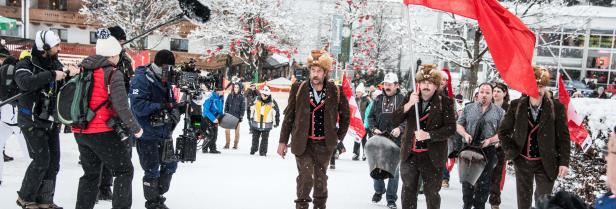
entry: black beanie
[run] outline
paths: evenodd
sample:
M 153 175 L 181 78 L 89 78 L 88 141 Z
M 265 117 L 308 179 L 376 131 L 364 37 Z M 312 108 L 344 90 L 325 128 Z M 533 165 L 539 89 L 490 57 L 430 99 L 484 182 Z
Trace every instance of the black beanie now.
M 109 28 L 108 29 L 113 37 L 117 39 L 115 40 L 122 41 L 126 41 L 126 34 L 124 30 L 120 27 L 118 26 L 114 26 Z
M 154 62 L 157 66 L 161 66 L 165 64 L 170 65 L 175 65 L 175 59 L 174 55 L 171 51 L 167 50 L 161 50 L 155 55 L 155 59 Z

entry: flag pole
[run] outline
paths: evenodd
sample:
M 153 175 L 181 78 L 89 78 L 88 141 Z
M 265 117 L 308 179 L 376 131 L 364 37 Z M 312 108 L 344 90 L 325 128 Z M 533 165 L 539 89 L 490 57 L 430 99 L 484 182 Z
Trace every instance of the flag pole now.
M 410 17 L 411 19 L 409 6 L 408 3 L 405 7 L 404 12 L 406 13 L 407 27 L 408 34 L 406 35 L 408 36 L 410 41 L 408 45 L 409 47 L 409 53 L 411 53 L 411 60 L 413 60 L 413 42 L 411 36 L 412 32 L 411 23 Z M 416 90 L 416 83 L 415 72 L 419 69 L 414 69 L 412 63 L 411 66 L 409 70 L 409 73 L 411 77 L 411 86 L 414 93 Z M 415 108 L 413 108 L 415 112 L 415 118 L 417 131 L 421 130 L 419 118 L 419 114 L 418 109 L 416 106 L 418 104 L 415 104 Z M 415 67 L 418 68 L 419 66 Z

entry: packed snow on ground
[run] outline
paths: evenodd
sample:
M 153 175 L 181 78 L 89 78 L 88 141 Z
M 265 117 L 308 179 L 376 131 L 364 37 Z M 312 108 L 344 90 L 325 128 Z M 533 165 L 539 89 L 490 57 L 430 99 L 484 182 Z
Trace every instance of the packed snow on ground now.
M 193 163 L 184 163 L 179 165 L 178 172 L 174 175 L 170 191 L 166 194 L 168 207 L 177 209 L 182 208 L 247 209 L 257 208 L 262 209 L 285 209 L 294 208 L 293 201 L 296 197 L 296 180 L 297 172 L 295 158 L 291 155 L 284 159 L 275 154 L 281 127 L 273 130 L 270 134 L 269 150 L 266 157 L 248 155 L 252 138 L 248 130 L 248 124 L 244 121 L 241 127 L 241 138 L 238 150 L 223 150 L 225 138 L 223 130 L 219 130 L 217 146 L 223 153 L 219 155 L 197 153 L 197 161 Z M 351 161 L 353 141 L 347 140 L 345 144 L 348 151 L 339 157 L 336 170 L 328 170 L 329 179 L 328 183 L 329 193 L 328 208 L 337 209 L 386 209 L 385 201 L 374 205 L 370 200 L 374 192 L 372 180 L 369 176 L 367 161 Z M 79 177 L 84 173 L 78 163 L 79 154 L 72 134 L 61 134 L 61 160 L 55 199 L 56 203 L 67 208 L 74 208 Z M 22 153 L 16 140 L 10 139 L 7 145 L 7 154 L 15 157 L 15 161 L 5 163 L 4 180 L 0 188 L 0 201 L 2 209 L 18 208 L 14 203 L 17 197 L 16 191 L 19 189 L 23 175 L 29 161 Z M 442 209 L 462 208 L 462 188 L 458 181 L 457 168 L 453 169 L 450 188 L 441 190 Z M 141 183 L 143 173 L 135 150 L 132 158 L 135 170 L 133 181 L 133 208 L 144 208 L 144 201 Z M 513 176 L 507 176 L 501 209 L 516 209 L 515 181 Z M 282 112 L 286 106 L 288 93 L 274 93 Z M 111 208 L 111 201 L 102 201 L 94 208 L 101 209 Z M 419 208 L 426 208 L 424 195 L 419 196 Z M 179 135 L 181 131 L 180 126 L 174 134 Z M 400 208 L 400 200 L 397 203 Z

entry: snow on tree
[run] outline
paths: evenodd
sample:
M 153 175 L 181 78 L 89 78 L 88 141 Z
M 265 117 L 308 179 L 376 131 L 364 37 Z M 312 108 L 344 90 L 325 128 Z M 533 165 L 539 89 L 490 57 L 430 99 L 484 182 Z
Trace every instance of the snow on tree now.
M 399 3 L 388 3 L 379 1 L 371 2 L 363 0 L 341 0 L 336 3 L 335 8 L 338 13 L 343 15 L 346 24 L 352 26 L 351 35 L 352 56 L 351 57 L 351 69 L 356 71 L 356 73 L 364 73 L 368 75 L 363 77 L 367 80 L 368 85 L 379 83 L 384 70 L 400 73 L 400 65 L 402 50 L 402 39 L 406 32 L 400 14 L 395 12 L 395 8 L 399 8 Z
M 166 22 L 176 17 L 180 12 L 178 1 L 160 0 L 125 0 L 121 1 L 113 0 L 82 0 L 82 7 L 79 12 L 87 17 L 89 23 L 99 24 L 104 27 L 119 26 L 125 30 L 128 39 L 135 37 L 152 28 L 158 25 Z M 163 36 L 178 33 L 177 28 L 173 27 L 164 27 L 156 32 Z M 144 39 L 132 43 L 135 48 L 139 50 L 145 49 L 147 44 Z
M 297 54 L 296 48 L 302 35 L 302 28 L 300 23 L 296 23 L 292 17 L 293 10 L 288 1 L 278 0 L 254 0 L 248 2 L 244 0 L 215 0 L 206 2 L 212 11 L 212 17 L 209 23 L 199 27 L 190 33 L 189 38 L 199 40 L 205 40 L 210 43 L 211 48 L 205 49 L 203 52 L 208 59 L 215 56 L 224 55 L 234 56 L 240 58 L 255 73 L 253 81 L 257 81 L 258 77 L 258 73 L 262 68 L 268 56 L 274 54 L 283 54 L 290 58 L 292 54 Z
M 574 192 L 589 204 L 593 203 L 598 195 L 604 194 L 607 190 L 606 164 L 604 151 L 607 151 L 607 142 L 609 135 L 613 130 L 616 125 L 616 113 L 612 110 L 616 104 L 616 100 L 587 98 L 573 98 L 570 103 L 575 106 L 578 113 L 581 117 L 585 118 L 584 123 L 592 138 L 593 144 L 589 151 L 585 153 L 580 148 L 576 147 L 572 148 L 570 166 L 570 173 L 566 178 L 558 180 L 554 191 L 564 190 Z

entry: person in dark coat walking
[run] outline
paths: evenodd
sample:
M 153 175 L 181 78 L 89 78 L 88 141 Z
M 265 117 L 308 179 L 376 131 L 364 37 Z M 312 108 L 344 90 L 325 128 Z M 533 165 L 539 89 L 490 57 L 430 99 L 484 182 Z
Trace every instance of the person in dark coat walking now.
M 243 119 L 244 114 L 246 110 L 246 102 L 244 96 L 241 91 L 241 85 L 238 83 L 233 83 L 231 90 L 232 92 L 228 95 L 225 103 L 224 112 L 232 115 L 238 118 L 239 122 L 235 130 L 235 136 L 233 145 L 233 149 L 237 149 L 240 137 L 240 125 Z M 229 149 L 230 145 L 230 140 L 231 130 L 226 128 L 225 133 L 226 141 L 225 145 L 222 149 Z
M 285 111 L 277 153 L 284 158 L 287 152 L 287 145 L 291 136 L 291 151 L 295 156 L 299 175 L 296 179 L 297 183 L 297 190 L 296 209 L 309 209 L 309 203 L 314 201 L 314 209 L 325 209 L 328 196 L 327 183 L 327 166 L 337 144 L 343 140 L 350 124 L 350 111 L 347 99 L 340 88 L 333 83 L 328 81 L 327 76 L 332 67 L 333 61 L 329 54 L 320 50 L 313 50 L 307 60 L 307 64 L 310 70 L 310 80 L 292 85 L 287 107 Z M 314 186 L 314 191 L 311 199 L 310 194 Z
M 77 194 L 76 209 L 92 209 L 97 199 L 97 193 L 91 191 L 96 191 L 100 183 L 102 165 L 116 177 L 112 202 L 113 208 L 130 208 L 132 204 L 132 188 L 133 168 L 131 160 L 131 148 L 128 141 L 122 141 L 121 137 L 112 128 L 107 125 L 109 120 L 118 120 L 128 128 L 128 132 L 138 138 L 144 133 L 129 108 L 123 72 L 116 68 L 120 59 L 121 45 L 115 38 L 106 34 L 104 29 L 99 29 L 96 47 L 96 55 L 84 59 L 80 65 L 87 71 L 93 71 L 94 81 L 89 106 L 94 109 L 107 102 L 110 104 L 99 109 L 95 112 L 96 116 L 87 125 L 85 129 L 72 128 L 79 149 L 81 165 L 85 174 L 80 178 Z M 107 92 L 109 88 L 112 92 Z
M 406 127 L 401 142 L 400 168 L 402 181 L 402 209 L 416 209 L 420 175 L 424 183 L 424 191 L 428 209 L 436 209 L 440 208 L 441 199 L 439 193 L 442 184 L 443 170 L 446 164 L 448 147 L 447 140 L 455 133 L 456 125 L 456 120 L 453 102 L 450 98 L 441 96 L 437 90 L 441 82 L 441 72 L 435 69 L 436 65 L 422 65 L 417 75 L 416 79 L 421 91 L 408 94 L 402 106 L 394 112 L 393 124 L 398 125 L 406 121 Z M 417 130 L 415 110 L 412 108 L 418 108 L 421 129 Z
M 497 163 L 492 174 L 490 190 L 489 201 L 492 209 L 499 209 L 501 202 L 501 192 L 502 190 L 501 183 L 504 179 L 504 175 L 506 174 L 506 165 L 505 154 L 500 143 L 496 144 L 497 159 Z M 493 99 L 495 105 L 502 108 L 506 112 L 509 108 L 509 100 L 508 88 L 505 84 L 501 83 L 494 83 Z
M 549 84 L 550 78 L 548 70 L 535 66 L 534 71 L 539 89 L 539 97 L 535 98 L 527 96 L 512 101 L 498 132 L 499 138 L 505 152 L 506 160 L 513 160 L 515 169 L 518 209 L 530 209 L 533 198 L 533 181 L 536 185 L 534 196 L 536 201 L 543 196 L 551 194 L 557 176 L 563 177 L 567 176 L 570 157 L 571 142 L 567 124 L 567 117 L 564 105 L 547 97 L 546 88 Z

